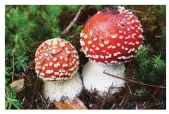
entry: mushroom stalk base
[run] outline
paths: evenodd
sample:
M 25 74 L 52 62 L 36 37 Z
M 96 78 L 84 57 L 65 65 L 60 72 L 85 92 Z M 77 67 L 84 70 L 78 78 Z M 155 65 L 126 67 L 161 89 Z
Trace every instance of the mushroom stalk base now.
M 114 75 L 121 76 L 119 77 L 124 77 L 124 73 L 125 69 L 124 63 L 122 63 L 118 65 L 108 65 L 100 64 L 90 61 L 84 66 L 82 73 L 84 85 L 87 90 L 92 91 L 95 89 L 98 91 L 99 95 L 103 96 L 108 93 L 109 90 L 110 94 L 113 94 L 120 91 L 125 85 L 125 81 L 123 80 L 118 79 L 107 75 L 103 73 L 104 70 Z
M 62 97 L 67 97 L 69 101 L 70 100 L 74 99 L 81 91 L 82 89 L 82 83 L 80 78 L 79 73 L 76 73 L 74 77 L 70 80 L 66 81 L 62 83 L 59 83 L 55 81 L 44 81 L 43 90 L 43 94 L 44 98 L 51 100 L 49 101 L 51 102 L 55 100 L 56 101 L 60 101 Z

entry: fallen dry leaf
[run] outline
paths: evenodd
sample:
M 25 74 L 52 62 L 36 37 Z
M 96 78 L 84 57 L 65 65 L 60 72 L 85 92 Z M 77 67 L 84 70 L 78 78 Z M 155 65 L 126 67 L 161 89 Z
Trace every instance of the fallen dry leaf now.
M 69 109 L 76 110 L 83 109 L 87 109 L 81 100 L 77 98 L 76 98 L 71 101 L 66 101 L 62 102 L 54 101 L 54 104 L 57 108 L 62 109 Z
M 21 92 L 19 91 L 23 90 L 24 86 L 24 79 L 21 79 L 13 81 L 10 85 L 11 88 L 17 92 Z

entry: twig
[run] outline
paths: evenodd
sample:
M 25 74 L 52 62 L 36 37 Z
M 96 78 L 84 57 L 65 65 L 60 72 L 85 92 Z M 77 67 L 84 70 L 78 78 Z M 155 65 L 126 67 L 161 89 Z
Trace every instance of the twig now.
M 45 109 L 48 109 L 49 105 L 49 103 L 47 103 L 47 102 L 42 96 L 39 92 L 38 93 L 40 97 L 43 102 L 44 104 L 45 102 Z
M 36 92 L 37 86 L 39 79 L 40 73 L 42 69 L 43 63 L 44 65 L 45 60 L 43 60 L 41 67 L 38 74 L 34 85 L 34 89 L 32 98 L 32 102 L 31 103 L 35 102 L 34 101 L 35 94 Z M 30 108 L 32 104 L 31 104 L 29 108 L 30 110 Z
M 150 104 L 146 104 L 138 105 L 138 109 L 147 109 L 155 106 L 164 105 L 164 103 L 160 103 L 154 104 L 156 103 L 152 103 Z
M 115 102 L 110 109 L 114 109 L 116 105 Z
M 156 96 L 159 90 L 159 88 L 157 88 L 154 93 L 154 96 Z
M 133 94 L 131 89 L 128 83 L 127 81 L 127 83 L 128 89 L 130 93 L 131 98 L 135 101 L 134 103 L 137 110 L 137 98 L 136 100 L 134 95 L 135 94 Z
M 121 78 L 123 77 L 116 76 L 112 74 L 105 72 L 105 70 L 102 72 L 107 75 L 112 76 L 112 77 L 120 79 L 125 81 L 134 83 L 145 86 L 157 88 L 166 89 L 166 87 L 162 86 L 158 86 L 149 84 L 141 83 L 143 82 L 138 82 L 134 80 L 126 78 Z
M 107 96 L 105 96 L 101 104 L 100 109 L 103 109 L 103 107 L 106 101 Z
M 15 57 L 14 59 L 14 53 L 12 49 L 12 69 L 13 67 L 12 76 L 12 83 L 14 81 L 14 77 L 15 69 L 15 59 L 14 61 Z
M 67 33 L 74 24 L 78 19 L 82 10 L 85 6 L 86 5 L 82 5 L 74 18 L 71 22 L 64 30 L 62 33 L 63 34 Z
M 125 104 L 126 99 L 126 95 L 127 97 L 126 93 L 123 98 L 119 104 L 120 107 L 123 106 L 124 102 Z
M 101 104 L 100 109 L 103 109 L 103 107 L 105 104 L 106 100 L 110 93 L 112 88 L 113 88 L 113 82 L 112 84 L 109 88 L 108 91 Z
M 106 99 L 107 96 L 105 96 L 100 106 L 100 110 L 101 108 L 102 110 L 105 103 Z
M 40 73 L 42 69 L 43 63 L 44 65 L 45 60 L 43 60 L 41 67 L 37 76 L 36 83 L 35 81 L 35 86 L 34 90 L 33 97 L 34 98 L 36 91 L 37 86 L 39 79 Z
M 130 87 L 128 83 L 127 82 L 127 86 L 130 94 L 133 98 L 133 94 Z
M 126 104 L 126 103 L 129 99 L 128 95 L 129 94 L 125 93 L 121 101 L 118 106 L 120 107 L 121 110 Z

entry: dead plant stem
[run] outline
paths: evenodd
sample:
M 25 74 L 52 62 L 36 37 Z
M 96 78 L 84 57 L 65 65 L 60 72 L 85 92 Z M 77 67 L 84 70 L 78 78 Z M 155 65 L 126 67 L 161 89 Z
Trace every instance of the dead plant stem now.
M 62 33 L 63 34 L 67 33 L 67 31 L 68 33 L 70 29 L 75 23 L 78 19 L 82 10 L 85 6 L 86 5 L 82 5 L 74 18 L 71 22 L 64 30 Z
M 148 84 L 147 84 L 133 80 L 132 79 L 124 78 L 117 76 L 116 76 L 105 71 L 103 71 L 103 73 L 109 76 L 120 79 L 125 81 L 130 82 L 141 85 L 149 87 L 158 88 L 165 89 L 167 88 L 163 86 L 159 86 Z

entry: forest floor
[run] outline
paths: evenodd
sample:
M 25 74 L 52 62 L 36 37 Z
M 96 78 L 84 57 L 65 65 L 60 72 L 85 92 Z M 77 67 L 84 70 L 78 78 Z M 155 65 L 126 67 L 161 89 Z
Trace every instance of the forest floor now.
M 130 82 L 126 82 L 126 86 L 122 90 L 121 92 L 113 95 L 107 95 L 106 97 L 102 97 L 98 95 L 97 91 L 91 92 L 88 91 L 83 88 L 82 92 L 78 97 L 85 105 L 89 109 L 166 109 L 166 89 L 157 88 L 145 86 L 137 84 Z M 46 99 L 44 99 L 41 93 L 43 81 L 38 78 L 34 68 L 35 65 L 34 60 L 29 60 L 27 63 L 27 68 L 23 71 L 15 73 L 14 80 L 24 79 L 24 89 L 16 94 L 16 98 L 20 101 L 23 109 L 57 109 L 53 103 L 48 103 Z M 159 22 L 158 16 L 155 16 L 157 20 L 152 23 L 148 22 L 142 18 L 145 18 L 149 15 L 148 13 L 143 17 L 142 13 L 148 12 L 142 7 L 138 7 L 135 11 L 135 13 L 141 21 L 143 27 L 145 39 L 144 44 L 146 45 L 150 45 L 153 50 L 158 50 L 161 45 L 161 40 L 160 36 L 162 36 L 163 32 L 160 27 L 164 22 L 157 23 Z M 83 66 L 89 61 L 85 56 L 83 52 L 80 51 L 81 47 L 79 41 L 80 38 L 79 33 L 75 33 L 72 28 L 66 35 L 74 36 L 71 42 L 75 47 L 79 54 L 80 58 L 80 64 L 79 73 L 81 74 Z M 134 58 L 133 60 L 125 64 L 126 69 L 125 74 L 126 78 L 136 80 L 135 75 L 139 73 L 140 64 L 137 58 Z M 96 7 L 86 6 L 82 11 L 76 23 L 77 25 L 81 26 L 85 24 L 89 17 L 95 14 L 97 11 Z M 66 28 L 73 19 L 77 13 L 66 14 L 62 13 L 58 18 L 59 22 L 58 24 L 62 31 Z M 150 83 L 156 85 L 161 85 L 165 86 L 165 72 L 164 74 L 164 78 L 160 78 L 158 81 Z M 44 40 L 38 41 L 31 44 L 29 48 L 37 49 L 38 47 Z M 34 57 L 35 51 L 31 51 L 27 54 L 32 57 Z M 150 26 L 156 27 L 150 32 L 147 28 Z M 161 55 L 161 59 L 165 60 L 165 53 Z M 151 53 L 152 56 L 155 53 Z M 146 83 L 150 81 L 145 82 Z M 81 78 L 82 80 L 82 75 Z

